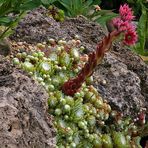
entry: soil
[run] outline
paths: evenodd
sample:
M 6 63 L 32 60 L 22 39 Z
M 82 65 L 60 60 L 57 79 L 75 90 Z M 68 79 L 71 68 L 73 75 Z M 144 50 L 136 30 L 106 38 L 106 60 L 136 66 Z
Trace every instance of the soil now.
M 127 47 L 121 43 L 117 42 L 112 45 L 112 52 L 106 53 L 103 61 L 96 69 L 94 75 L 94 84 L 95 86 L 103 97 L 105 99 L 111 104 L 112 108 L 121 111 L 125 115 L 137 116 L 137 114 L 145 108 L 147 112 L 148 100 L 148 67 L 143 61 L 140 57 L 133 52 Z M 108 32 L 95 22 L 91 22 L 82 16 L 80 16 L 77 18 L 71 18 L 67 19 L 63 22 L 57 22 L 53 19 L 47 16 L 48 12 L 49 11 L 41 7 L 33 11 L 28 13 L 28 14 L 20 23 L 16 30 L 15 34 L 10 39 L 21 42 L 24 41 L 31 44 L 35 44 L 41 42 L 48 41 L 49 38 L 54 38 L 55 40 L 64 39 L 68 40 L 74 38 L 77 34 L 81 40 L 81 44 L 86 48 L 85 52 L 88 53 L 95 49 L 97 44 Z

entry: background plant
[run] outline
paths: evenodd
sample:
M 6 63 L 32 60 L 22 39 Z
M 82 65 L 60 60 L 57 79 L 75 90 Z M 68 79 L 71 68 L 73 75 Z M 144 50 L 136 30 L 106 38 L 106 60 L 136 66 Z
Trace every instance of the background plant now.
M 17 25 L 21 18 L 25 15 L 26 11 L 31 10 L 41 5 L 49 5 L 55 1 L 56 0 L 0 0 L 0 23 L 1 29 L 0 40 L 1 40 L 6 37 L 13 33 L 13 30 Z
M 99 0 L 56 0 L 56 2 L 54 4 L 58 7 L 63 8 L 63 11 L 64 9 L 66 15 L 70 17 L 75 17 L 79 15 L 83 15 L 86 16 L 91 8 L 92 8 L 93 5 L 97 5 L 100 4 L 101 1 Z
M 108 20 L 118 15 L 114 13 L 110 10 L 101 10 L 99 6 L 101 4 L 101 0 L 56 0 L 53 4 L 57 7 L 63 10 L 64 10 L 66 16 L 67 15 L 69 17 L 75 17 L 79 15 L 82 15 L 86 17 L 90 20 L 98 22 L 104 26 L 107 20 Z
M 139 39 L 138 43 L 132 48 L 136 51 L 136 52 L 142 55 L 144 55 L 148 56 L 148 2 L 145 0 L 128 0 L 129 3 L 133 5 L 132 6 L 136 16 L 137 16 L 137 25 L 138 29 L 137 27 Z

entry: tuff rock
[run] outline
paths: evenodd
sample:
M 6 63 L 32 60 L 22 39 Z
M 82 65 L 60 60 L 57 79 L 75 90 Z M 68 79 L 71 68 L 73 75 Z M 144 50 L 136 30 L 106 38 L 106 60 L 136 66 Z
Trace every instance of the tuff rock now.
M 52 118 L 47 112 L 48 107 L 47 104 L 48 95 L 43 88 L 32 79 L 26 74 L 22 71 L 13 67 L 10 62 L 10 61 L 0 55 L 0 148 L 34 148 L 32 147 L 40 148 L 55 148 L 55 132 L 52 123 Z

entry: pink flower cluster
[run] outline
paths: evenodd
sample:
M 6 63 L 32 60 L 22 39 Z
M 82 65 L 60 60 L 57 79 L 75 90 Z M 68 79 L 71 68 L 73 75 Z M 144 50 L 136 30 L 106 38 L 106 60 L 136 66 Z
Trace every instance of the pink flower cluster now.
M 136 27 L 132 22 L 132 21 L 135 17 L 134 15 L 133 17 L 133 12 L 131 8 L 128 8 L 130 7 L 126 4 L 125 3 L 122 7 L 121 5 L 119 11 L 120 17 L 114 18 L 113 20 L 113 24 L 116 29 L 121 32 L 124 32 L 124 43 L 127 45 L 131 45 L 135 44 L 138 38 L 136 31 Z
M 126 4 L 122 5 L 124 6 L 121 5 L 119 11 L 120 15 L 122 19 L 122 20 L 127 21 L 132 21 L 133 20 L 135 16 L 133 16 L 133 12 L 131 8 L 128 8 L 130 7 Z

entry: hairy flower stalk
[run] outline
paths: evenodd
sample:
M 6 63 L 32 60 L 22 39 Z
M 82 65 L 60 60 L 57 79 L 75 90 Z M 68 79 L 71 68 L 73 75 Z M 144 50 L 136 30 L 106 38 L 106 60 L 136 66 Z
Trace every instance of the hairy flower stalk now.
M 109 51 L 111 47 L 113 41 L 122 33 L 124 34 L 124 39 L 123 43 L 127 44 L 125 45 L 130 45 L 134 44 L 137 40 L 137 35 L 135 31 L 136 28 L 135 27 L 131 22 L 134 17 L 132 12 L 130 8 L 126 4 L 122 6 L 121 6 L 119 11 L 120 15 L 120 17 L 116 18 L 113 20 L 113 24 L 115 28 L 116 29 L 107 35 L 109 36 L 105 36 L 103 40 L 102 41 L 98 43 L 96 50 L 92 52 L 88 55 L 88 60 L 80 72 L 77 77 L 70 79 L 66 82 L 64 83 L 62 87 L 62 91 L 67 95 L 73 96 L 80 88 L 83 83 L 86 79 L 87 77 L 91 76 L 93 72 L 95 67 L 99 64 L 104 56 L 105 52 Z
M 95 67 L 100 63 L 104 56 L 105 52 L 107 52 L 110 48 L 112 43 L 115 39 L 120 33 L 122 31 L 117 31 L 117 30 L 112 32 L 107 36 L 105 36 L 103 40 L 98 44 L 96 50 L 92 52 L 88 55 L 88 60 L 86 64 L 84 66 L 80 72 L 77 77 L 70 79 L 66 82 L 64 83 L 62 87 L 62 91 L 67 95 L 73 96 L 80 88 L 83 83 L 86 79 L 87 77 L 91 76 Z

